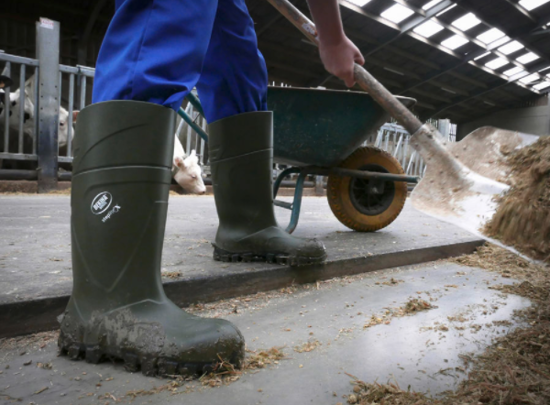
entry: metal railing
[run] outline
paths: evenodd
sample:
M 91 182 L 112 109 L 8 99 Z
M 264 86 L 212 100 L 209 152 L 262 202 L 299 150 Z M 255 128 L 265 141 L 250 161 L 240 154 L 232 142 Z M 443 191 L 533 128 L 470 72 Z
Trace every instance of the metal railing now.
M 73 67 L 59 64 L 59 23 L 42 18 L 36 24 L 36 59 L 17 56 L 0 52 L 0 63 L 4 63 L 3 74 L 14 79 L 14 83 L 3 91 L 0 117 L 0 179 L 37 179 L 39 191 L 48 191 L 56 188 L 58 179 L 69 179 L 71 174 L 59 169 L 59 163 L 73 163 L 72 142 L 74 134 L 73 112 L 86 106 L 87 100 L 87 88 L 94 76 L 94 69 L 82 66 Z M 71 166 L 65 166 L 69 171 Z
M 208 148 L 205 140 L 198 135 L 191 126 L 186 123 L 179 115 L 177 121 L 177 126 L 176 135 L 182 144 L 183 147 L 186 154 L 190 154 L 192 150 L 195 150 L 199 160 L 199 164 L 203 167 L 203 171 L 209 175 L 209 169 Z M 207 126 L 207 122 L 191 103 L 188 103 L 184 110 L 185 112 L 193 121 L 197 125 L 204 131 L 206 132 Z
M 63 156 L 58 156 L 58 162 L 64 162 L 71 163 L 73 159 L 72 143 L 72 139 L 74 135 L 74 129 L 73 112 L 83 109 L 87 104 L 87 96 L 88 78 L 93 80 L 95 73 L 95 69 L 89 67 L 78 65 L 75 67 L 64 65 L 59 65 L 59 99 L 62 100 L 63 88 L 63 83 L 68 81 L 67 103 L 67 107 L 66 111 L 67 115 L 66 130 L 66 148 L 63 148 Z M 64 108 L 60 104 L 59 108 L 60 112 L 60 117 Z M 60 131 L 63 129 L 60 126 Z
M 402 126 L 395 123 L 387 123 L 380 128 L 374 140 L 372 137 L 365 142 L 365 145 L 371 145 L 381 149 L 389 153 L 399 161 L 405 172 L 408 175 L 423 177 L 426 167 L 426 165 L 418 153 L 410 144 L 411 135 Z M 449 120 L 439 120 L 432 123 L 450 142 L 456 142 L 456 125 L 449 122 Z
M 38 81 L 32 81 L 30 91 L 25 91 L 27 74 L 30 70 L 35 77 L 38 73 L 39 62 L 35 59 L 0 53 L 0 62 L 5 62 L 3 75 L 10 77 L 18 75 L 20 80 L 11 86 L 4 88 L 0 108 L 0 129 L 2 137 L 0 159 L 25 160 L 37 160 L 37 145 L 36 140 L 37 126 L 35 117 L 39 116 L 38 87 Z M 11 88 L 17 86 L 18 90 L 11 92 Z M 25 147 L 26 142 L 30 149 Z

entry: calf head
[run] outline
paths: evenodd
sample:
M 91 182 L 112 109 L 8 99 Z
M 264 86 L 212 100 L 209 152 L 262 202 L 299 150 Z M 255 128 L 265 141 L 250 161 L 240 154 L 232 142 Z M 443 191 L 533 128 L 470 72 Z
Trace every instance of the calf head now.
M 196 155 L 195 150 L 192 150 L 191 154 L 184 158 L 180 156 L 176 156 L 173 163 L 178 169 L 178 170 L 174 177 L 177 183 L 187 192 L 193 194 L 205 194 L 206 190 L 202 177 L 202 171 L 200 166 L 198 163 L 198 158 Z
M 70 125 L 69 118 L 69 114 L 67 110 L 60 106 L 59 115 L 59 119 L 58 126 L 59 124 L 58 137 L 58 142 L 60 147 L 64 147 L 67 143 L 68 137 L 68 126 Z M 77 114 L 78 116 L 78 110 L 73 113 L 73 126 L 76 119 Z M 75 137 L 74 136 L 74 125 L 71 134 L 71 138 Z

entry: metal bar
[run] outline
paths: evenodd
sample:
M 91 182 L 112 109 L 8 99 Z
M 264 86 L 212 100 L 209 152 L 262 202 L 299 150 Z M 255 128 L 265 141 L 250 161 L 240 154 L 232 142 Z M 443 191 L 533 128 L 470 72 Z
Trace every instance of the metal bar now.
M 309 174 L 332 175 L 336 175 L 364 179 L 370 179 L 391 181 L 416 183 L 418 180 L 416 176 L 411 176 L 388 173 L 375 172 L 338 168 L 339 167 L 331 168 L 324 168 L 309 166 L 304 169 Z
M 274 199 L 276 197 L 281 184 L 284 178 L 291 174 L 298 173 L 300 173 L 300 168 L 295 167 L 291 167 L 282 171 L 278 176 L 274 183 L 273 188 L 273 195 Z
M 39 78 L 39 74 L 40 70 L 39 67 L 35 67 L 34 72 L 34 90 L 33 88 L 34 96 L 34 115 L 35 119 L 32 137 L 32 153 L 37 156 L 37 141 L 39 130 L 39 92 L 38 88 Z
M 77 65 L 78 71 L 79 74 L 88 77 L 93 78 L 95 75 L 95 68 L 91 68 L 86 66 L 81 65 Z
M 415 158 L 417 153 L 415 150 L 411 155 L 411 156 L 408 163 L 406 171 L 407 174 L 411 174 L 411 170 L 413 165 L 413 161 Z
M 80 97 L 79 106 L 80 110 L 84 109 L 86 101 L 86 76 L 82 75 L 80 75 Z
M 12 55 L 4 53 L 0 53 L 0 61 L 4 61 L 7 63 L 13 62 L 14 63 L 19 63 L 24 64 L 30 66 L 39 66 L 39 64 L 38 60 L 19 56 Z
M 0 180 L 38 180 L 38 170 L 28 170 L 0 169 Z M 67 181 L 71 180 L 72 173 L 68 172 L 58 173 L 58 180 Z
M 205 149 L 205 141 L 202 137 L 200 140 L 200 151 L 199 162 L 202 164 L 204 164 Z M 206 121 L 203 117 L 201 120 L 201 126 L 203 130 L 206 134 Z
M 384 129 L 381 129 L 378 133 L 374 145 L 376 147 L 380 147 L 381 142 L 382 142 L 384 131 Z
M 295 189 L 290 222 L 286 229 L 289 234 L 292 234 L 296 228 L 298 223 L 300 214 L 303 192 L 303 186 L 305 178 L 308 174 L 306 170 L 302 170 L 299 175 L 297 180 Z
M 26 97 L 25 90 L 25 65 L 21 63 L 20 68 L 20 83 L 19 90 L 20 95 L 19 104 L 20 102 L 19 109 L 19 123 L 18 152 L 23 154 L 24 136 L 24 117 L 25 113 L 24 109 L 25 105 L 25 95 Z
M 58 157 L 58 144 L 59 112 L 58 106 L 59 84 L 59 47 L 60 27 L 58 22 L 40 17 L 40 21 L 36 23 L 36 34 L 37 54 L 40 65 L 39 76 L 39 86 L 40 106 L 38 119 L 39 123 L 38 142 L 38 163 L 39 167 L 38 186 L 38 193 L 46 192 L 57 189 Z
M 405 135 L 405 142 L 403 152 L 403 154 L 402 163 L 401 165 L 405 170 L 407 157 L 410 138 L 409 136 Z
M 68 120 L 67 137 L 68 135 L 67 144 L 67 156 L 70 157 L 72 156 L 72 142 L 73 120 L 74 96 L 74 79 L 75 75 L 71 72 L 69 75 L 69 96 L 68 113 L 69 115 Z
M 58 173 L 58 180 L 61 181 L 71 181 L 72 177 L 72 173 L 70 172 L 62 172 Z
M 65 156 L 58 156 L 58 162 L 68 163 L 72 163 L 73 161 L 73 157 Z
M 62 72 L 58 72 L 59 78 L 58 96 L 56 100 L 57 100 L 57 111 L 60 111 L 61 107 L 62 89 L 62 85 L 63 81 Z M 59 136 L 59 125 L 57 129 L 58 134 Z M 58 156 L 59 154 L 59 142 L 58 144 Z M 68 122 L 66 122 L 66 125 L 68 125 Z
M 403 138 L 403 134 L 401 133 L 398 141 L 394 151 L 393 156 L 394 158 L 398 159 L 398 155 L 401 150 Z
M 4 169 L 0 169 L 0 180 L 36 180 L 38 177 L 38 172 L 35 170 L 26 170 Z
M 292 210 L 292 208 L 293 204 L 291 203 L 286 202 L 278 200 L 274 200 L 273 202 L 275 206 L 276 206 L 287 209 Z
M 205 115 L 201 104 L 199 100 L 192 92 L 187 93 L 189 94 L 186 97 L 188 100 L 199 113 L 201 115 L 204 117 Z
M 61 73 L 75 74 L 79 74 L 80 72 L 79 68 L 77 67 L 70 66 L 64 65 L 60 65 L 59 68 Z
M 37 160 L 38 158 L 36 155 L 32 154 L 25 154 L 9 153 L 5 152 L 7 153 L 0 153 L 0 159 L 20 160 L 29 161 Z
M 201 138 L 205 140 L 205 142 L 208 142 L 208 135 L 197 125 L 193 122 L 193 121 L 181 107 L 178 109 L 178 113 L 185 121 Z
M 4 151 L 5 153 L 9 152 L 9 123 L 10 113 L 9 115 L 11 105 L 10 96 L 10 87 L 4 87 L 4 121 L 5 119 L 4 126 Z M 11 62 L 6 62 L 4 70 L 7 77 L 11 76 Z
M 187 127 L 187 131 L 186 146 L 185 151 L 190 151 L 191 147 L 191 139 L 193 135 L 193 133 L 192 129 L 188 124 Z M 189 106 L 187 108 L 188 111 L 187 112 L 192 118 L 193 112 L 193 107 L 190 103 Z M 183 119 L 181 120 L 184 122 L 185 122 Z

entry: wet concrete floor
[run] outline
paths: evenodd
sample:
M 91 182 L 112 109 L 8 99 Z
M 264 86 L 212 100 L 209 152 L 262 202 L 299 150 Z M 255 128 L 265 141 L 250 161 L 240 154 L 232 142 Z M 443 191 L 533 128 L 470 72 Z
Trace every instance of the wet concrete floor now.
M 133 392 L 161 387 L 169 381 L 125 372 L 120 364 L 105 363 L 93 365 L 59 356 L 52 334 L 0 340 L 0 403 L 47 404 L 93 404 L 118 403 L 147 404 L 307 404 L 327 404 L 346 403 L 345 395 L 352 393 L 351 374 L 366 382 L 396 382 L 402 387 L 435 394 L 456 387 L 467 371 L 460 356 L 479 354 L 495 338 L 507 333 L 516 326 L 512 316 L 514 310 L 525 308 L 530 304 L 528 300 L 514 295 L 505 295 L 488 287 L 494 284 L 506 284 L 514 281 L 483 270 L 465 267 L 446 262 L 434 262 L 414 267 L 392 269 L 313 284 L 210 304 L 192 311 L 203 316 L 219 316 L 234 322 L 244 334 L 248 349 L 257 350 L 280 346 L 287 357 L 276 364 L 260 370 L 247 372 L 237 381 L 229 385 L 213 388 L 202 386 L 199 381 L 186 382 L 183 386 L 149 395 L 143 392 L 134 397 Z M 382 316 L 415 297 L 424 299 L 434 305 L 433 309 L 402 317 Z M 373 315 L 383 320 L 381 324 L 366 328 Z M 299 352 L 308 343 L 315 348 L 308 352 Z M 51 369 L 40 367 L 37 363 L 51 364 Z

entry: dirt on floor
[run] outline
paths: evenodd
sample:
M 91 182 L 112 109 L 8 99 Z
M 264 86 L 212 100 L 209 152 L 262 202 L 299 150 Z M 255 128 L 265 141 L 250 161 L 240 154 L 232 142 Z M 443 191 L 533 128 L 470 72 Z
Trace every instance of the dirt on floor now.
M 546 405 L 550 403 L 550 268 L 536 265 L 502 248 L 487 244 L 478 249 L 474 254 L 453 259 L 455 263 L 481 268 L 498 273 L 505 278 L 515 278 L 520 281 L 512 285 L 505 285 L 493 287 L 503 292 L 515 294 L 529 298 L 534 303 L 531 307 L 516 314 L 526 327 L 519 328 L 506 336 L 499 338 L 480 356 L 473 358 L 466 356 L 460 356 L 469 368 L 468 377 L 455 392 L 448 392 L 437 398 L 413 391 L 410 386 L 406 391 L 394 383 L 381 384 L 365 382 L 350 374 L 353 391 L 347 397 L 347 403 L 366 405 L 427 405 L 488 404 L 511 405 L 521 404 Z
M 541 137 L 538 141 L 531 145 L 511 153 L 508 158 L 508 164 L 512 169 L 511 180 L 511 188 L 508 193 L 499 199 L 499 206 L 491 221 L 487 223 L 484 229 L 484 233 L 516 248 L 530 257 L 550 263 L 550 137 Z

